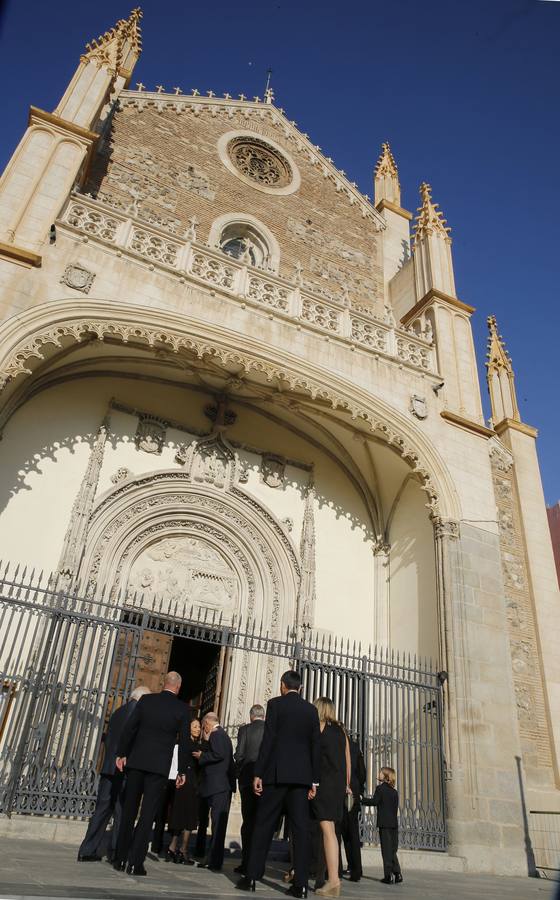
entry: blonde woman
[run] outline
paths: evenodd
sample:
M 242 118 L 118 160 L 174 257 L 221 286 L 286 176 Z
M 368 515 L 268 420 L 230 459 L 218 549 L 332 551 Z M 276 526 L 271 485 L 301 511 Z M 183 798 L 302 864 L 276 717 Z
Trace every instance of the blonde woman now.
M 323 886 L 316 889 L 315 893 L 321 896 L 332 897 L 340 897 L 339 858 L 339 848 L 335 825 L 342 820 L 346 794 L 350 791 L 350 782 L 351 768 L 349 742 L 343 726 L 337 721 L 334 703 L 329 698 L 321 697 L 314 701 L 319 716 L 321 733 L 321 753 L 320 782 L 316 795 L 311 804 L 313 817 L 319 822 L 324 850 L 328 880 Z M 319 872 L 317 880 L 322 880 Z

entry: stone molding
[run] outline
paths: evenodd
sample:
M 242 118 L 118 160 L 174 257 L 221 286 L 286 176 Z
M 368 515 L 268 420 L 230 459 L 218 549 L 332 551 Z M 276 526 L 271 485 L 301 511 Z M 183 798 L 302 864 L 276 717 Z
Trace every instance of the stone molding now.
M 519 422 L 510 418 L 506 418 L 494 426 L 494 429 L 497 434 L 501 436 L 507 429 L 515 430 L 535 439 L 538 435 L 538 429 L 521 422 Z
M 463 429 L 471 432 L 486 438 L 490 438 L 494 435 L 494 431 L 482 424 L 466 418 L 455 413 L 449 410 L 443 410 L 440 414 L 444 420 Z
M 42 265 L 42 256 L 31 251 L 25 248 L 22 248 L 12 244 L 7 244 L 0 241 L 0 258 L 12 260 L 27 266 L 40 268 Z
M 401 323 L 405 325 L 412 321 L 422 312 L 435 301 L 439 301 L 456 309 L 464 313 L 469 316 L 475 312 L 475 307 L 469 305 L 455 297 L 435 288 L 431 288 L 401 319 Z
M 56 223 L 59 229 L 81 234 L 84 242 L 92 240 L 115 251 L 116 255 L 147 263 L 149 271 L 157 269 L 179 279 L 181 285 L 188 279 L 191 284 L 205 286 L 213 293 L 219 292 L 222 297 L 239 301 L 243 309 L 248 307 L 261 310 L 271 318 L 285 319 L 297 323 L 297 328 L 316 332 L 328 340 L 336 340 L 352 347 L 434 375 L 437 367 L 433 338 L 418 334 L 411 330 L 397 327 L 395 321 L 379 317 L 361 304 L 349 304 L 343 293 L 337 298 L 324 296 L 299 284 L 297 277 L 291 281 L 255 266 L 249 265 L 195 239 L 191 230 L 185 239 L 159 225 L 149 224 L 87 195 L 73 194 Z

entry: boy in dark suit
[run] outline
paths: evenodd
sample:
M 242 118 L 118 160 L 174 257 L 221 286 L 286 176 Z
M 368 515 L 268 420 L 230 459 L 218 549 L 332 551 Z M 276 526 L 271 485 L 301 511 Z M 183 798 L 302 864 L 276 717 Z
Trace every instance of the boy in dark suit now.
M 390 767 L 383 767 L 380 771 L 377 779 L 379 783 L 372 798 L 372 805 L 377 807 L 377 826 L 379 830 L 381 851 L 384 869 L 384 877 L 381 882 L 387 884 L 398 883 L 403 881 L 401 870 L 397 854 L 398 846 L 398 793 L 395 788 L 396 780 L 396 771 Z

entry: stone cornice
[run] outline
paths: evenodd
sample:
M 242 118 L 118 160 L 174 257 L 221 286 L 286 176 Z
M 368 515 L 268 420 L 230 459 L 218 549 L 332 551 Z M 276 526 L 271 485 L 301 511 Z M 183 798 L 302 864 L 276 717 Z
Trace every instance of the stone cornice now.
M 407 210 L 388 200 L 383 199 L 374 207 L 382 214 L 385 209 L 386 209 L 410 221 L 413 219 L 413 214 Z
M 459 415 L 448 410 L 443 410 L 440 414 L 443 419 L 449 423 L 483 437 L 488 438 L 492 437 L 495 434 L 493 430 L 479 423 Z
M 306 151 L 311 162 L 321 168 L 325 177 L 330 179 L 335 185 L 337 191 L 343 191 L 352 205 L 358 202 L 363 217 L 373 222 L 377 230 L 382 232 L 386 227 L 386 221 L 370 200 L 361 193 L 355 184 L 348 179 L 343 171 L 339 170 L 330 158 L 324 156 L 319 146 L 313 144 L 306 134 L 299 131 L 295 123 L 287 119 L 283 110 L 270 103 L 196 95 L 183 95 L 144 91 L 135 91 L 127 90 L 120 93 L 119 104 L 135 104 L 150 105 L 160 111 L 166 108 L 181 112 L 182 108 L 189 109 L 207 110 L 214 116 L 220 109 L 231 116 L 238 110 L 246 118 L 255 115 L 259 116 L 263 121 L 267 119 L 283 130 L 286 137 Z
M 401 318 L 401 322 L 406 325 L 414 319 L 436 300 L 442 302 L 455 308 L 460 311 L 470 315 L 475 311 L 475 307 L 469 305 L 460 300 L 437 289 L 432 288 Z
M 38 122 L 43 122 L 63 131 L 68 132 L 78 137 L 90 145 L 96 142 L 100 135 L 66 120 L 56 115 L 32 106 L 29 111 L 28 125 L 36 124 Z
M 42 257 L 32 251 L 10 244 L 0 242 L 0 258 L 12 260 L 29 267 L 42 267 Z
M 534 438 L 538 437 L 538 429 L 510 418 L 506 418 L 494 426 L 496 432 L 500 437 L 506 430 L 514 430 Z

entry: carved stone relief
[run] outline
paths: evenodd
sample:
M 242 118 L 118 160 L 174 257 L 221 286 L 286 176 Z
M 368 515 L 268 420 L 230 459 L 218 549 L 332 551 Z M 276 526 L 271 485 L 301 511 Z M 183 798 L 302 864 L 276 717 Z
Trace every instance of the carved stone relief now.
M 279 488 L 284 485 L 285 471 L 285 461 L 282 457 L 272 454 L 267 454 L 262 457 L 261 469 L 262 479 L 265 484 L 272 488 Z
M 110 479 L 113 484 L 117 484 L 129 478 L 132 474 L 128 468 L 124 467 L 119 467 L 115 472 Z
M 185 537 L 162 538 L 141 553 L 132 566 L 128 580 L 128 589 L 141 593 L 149 598 L 155 595 L 163 595 L 170 603 L 179 603 L 185 608 L 192 605 L 222 611 L 234 612 L 238 606 L 239 588 L 238 579 L 230 564 L 208 541 L 189 536 Z
M 165 440 L 166 429 L 164 421 L 152 416 L 141 415 L 139 421 L 135 438 L 135 442 L 138 449 L 150 453 L 157 454 L 161 454 Z
M 69 287 L 87 294 L 89 292 L 96 275 L 79 264 L 71 264 L 66 267 L 60 281 Z
M 426 398 L 415 394 L 411 396 L 410 410 L 415 417 L 422 420 L 428 417 L 428 410 Z

